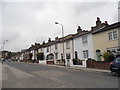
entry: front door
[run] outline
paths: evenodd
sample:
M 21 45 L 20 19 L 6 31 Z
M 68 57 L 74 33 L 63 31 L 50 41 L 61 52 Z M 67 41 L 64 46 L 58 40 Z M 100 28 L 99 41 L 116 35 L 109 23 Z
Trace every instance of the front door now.
M 98 48 L 98 50 L 96 50 L 97 61 L 101 61 L 102 60 L 101 56 L 101 52 Z
M 67 65 L 69 68 L 70 64 L 70 59 L 67 59 Z
M 70 53 L 67 53 L 66 56 L 67 62 L 67 66 L 70 66 Z

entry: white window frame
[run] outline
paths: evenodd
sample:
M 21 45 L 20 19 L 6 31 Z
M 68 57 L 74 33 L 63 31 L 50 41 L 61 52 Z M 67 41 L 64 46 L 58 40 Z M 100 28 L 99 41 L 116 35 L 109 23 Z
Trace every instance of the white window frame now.
M 112 32 L 108 32 L 108 40 L 114 40 L 118 39 L 118 31 L 110 31 Z
M 55 53 L 55 58 L 57 61 L 58 57 L 58 53 Z
M 114 40 L 118 39 L 118 35 L 117 31 L 113 31 L 113 38 Z
M 55 44 L 55 50 L 59 49 L 58 48 L 58 44 Z
M 49 47 L 47 47 L 47 52 L 49 52 Z
M 87 50 L 83 50 L 83 55 L 84 59 L 90 58 L 89 57 L 89 51 Z
M 88 43 L 88 37 L 86 36 L 84 36 L 83 35 L 82 40 L 83 45 L 89 44 Z
M 70 41 L 66 41 L 66 49 L 70 49 Z
M 108 39 L 111 40 L 112 40 L 112 32 L 109 32 L 108 35 Z
M 66 53 L 66 59 L 72 59 L 71 58 L 71 54 L 70 53 Z M 69 57 L 70 58 L 68 58 L 68 57 Z

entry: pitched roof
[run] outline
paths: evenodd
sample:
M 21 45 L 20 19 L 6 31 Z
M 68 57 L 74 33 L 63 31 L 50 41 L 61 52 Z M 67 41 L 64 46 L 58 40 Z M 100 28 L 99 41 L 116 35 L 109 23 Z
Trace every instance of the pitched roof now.
M 27 49 L 30 50 L 35 50 L 41 47 L 41 45 L 40 44 L 36 44 L 34 45 L 33 45 L 29 48 Z
M 89 33 L 91 33 L 91 31 L 86 31 L 84 29 L 81 33 L 77 33 L 73 35 L 73 38 L 75 38 L 85 35 Z
M 92 31 L 92 34 L 94 34 L 106 31 L 112 29 L 120 27 L 120 22 L 118 22 L 113 24 L 105 26 L 104 26 L 94 31 Z

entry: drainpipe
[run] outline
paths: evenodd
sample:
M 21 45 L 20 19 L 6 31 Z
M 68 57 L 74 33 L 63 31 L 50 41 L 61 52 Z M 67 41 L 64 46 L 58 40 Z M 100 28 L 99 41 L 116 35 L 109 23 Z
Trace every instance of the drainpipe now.
M 74 42 L 72 38 L 72 51 L 73 55 L 72 53 L 73 57 L 72 60 L 73 60 L 74 56 Z M 72 61 L 72 62 L 73 62 L 73 61 Z

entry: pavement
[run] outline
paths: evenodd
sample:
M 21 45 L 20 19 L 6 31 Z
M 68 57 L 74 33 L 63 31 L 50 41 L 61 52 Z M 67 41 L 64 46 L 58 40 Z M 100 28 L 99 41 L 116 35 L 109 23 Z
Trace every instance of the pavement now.
M 45 65 L 59 68 L 63 68 L 77 70 L 81 70 L 92 71 L 97 72 L 110 73 L 111 71 L 110 70 L 102 69 L 90 68 L 83 67 L 77 66 L 61 66 L 57 65 L 45 64 L 40 64 L 41 65 Z M 33 64 L 37 64 L 39 63 L 30 63 Z
M 77 70 L 84 70 L 89 71 L 102 72 L 110 73 L 110 70 L 97 69 L 88 68 L 84 67 L 71 66 L 70 67 L 64 66 L 51 65 L 48 66 L 52 66 L 62 68 L 72 69 Z

